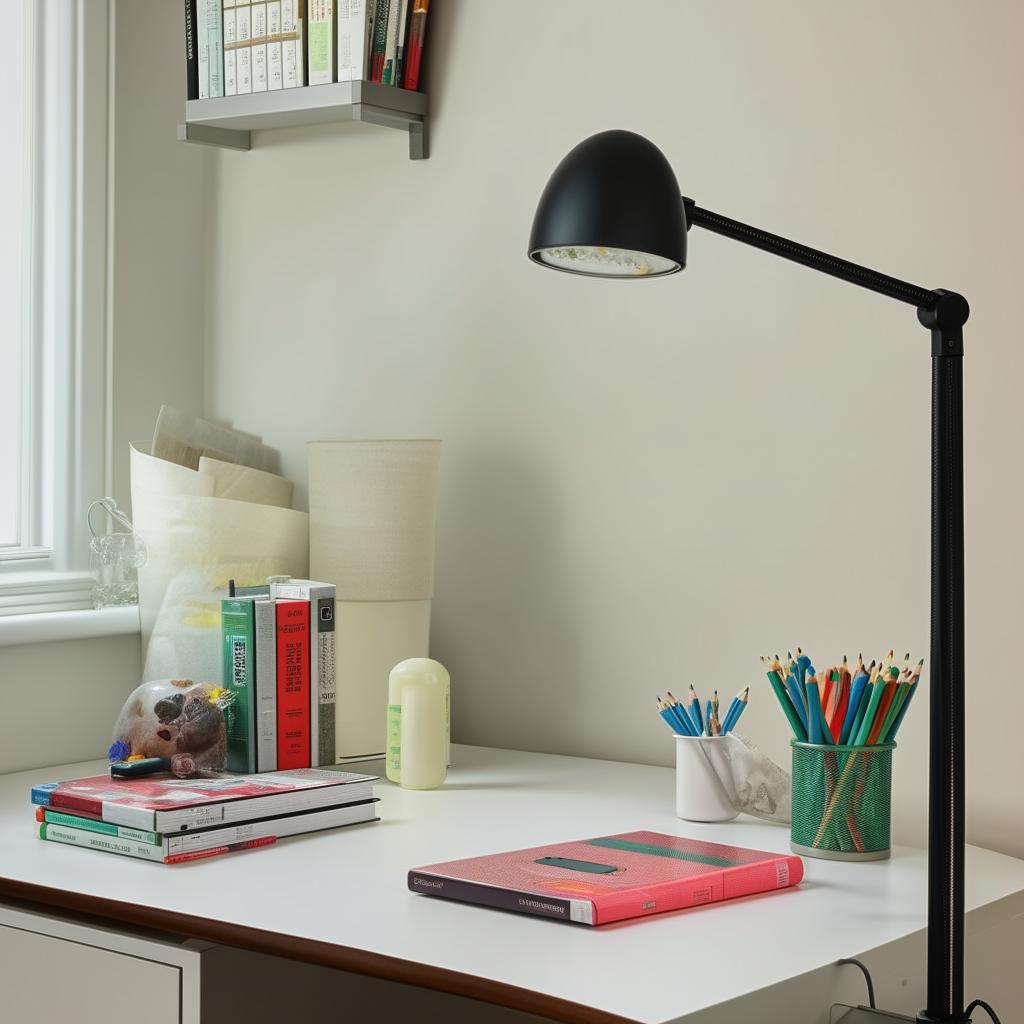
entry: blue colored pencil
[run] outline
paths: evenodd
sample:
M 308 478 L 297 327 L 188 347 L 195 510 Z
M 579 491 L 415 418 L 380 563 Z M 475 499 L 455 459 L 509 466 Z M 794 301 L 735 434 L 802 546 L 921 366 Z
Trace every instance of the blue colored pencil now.
M 711 699 L 706 702 L 705 716 L 705 732 L 708 737 L 713 735 L 712 727 L 713 712 Z
M 665 707 L 663 708 L 659 708 L 659 714 L 669 726 L 676 735 L 685 735 L 677 724 L 675 718 L 672 714 L 670 708 Z
M 807 701 L 808 727 L 808 743 L 817 744 L 822 743 L 820 722 L 823 718 L 820 706 L 820 692 L 818 688 L 816 677 L 812 675 L 804 684 Z
M 799 648 L 797 650 L 798 655 L 797 660 L 797 680 L 801 687 L 805 686 L 808 674 L 814 674 L 814 670 L 811 666 L 811 661 L 809 657 L 802 654 Z
M 805 731 L 809 733 L 809 727 L 805 697 L 798 683 L 796 678 L 792 673 L 786 676 L 785 685 L 789 694 Z
M 686 730 L 688 735 L 695 736 L 699 736 L 700 732 L 684 705 L 676 699 L 670 691 L 666 691 L 667 701 L 675 713 Z
M 693 737 L 698 735 L 691 719 L 684 706 L 680 704 L 670 692 L 666 690 L 666 702 L 686 735 Z
M 870 675 L 866 671 L 862 670 L 854 676 L 851 686 L 851 692 L 839 739 L 840 744 L 848 744 L 854 722 Z
M 722 723 L 722 735 L 726 734 L 732 727 L 739 712 L 740 706 L 743 702 L 742 698 L 749 693 L 749 687 L 733 698 L 726 715 Z
M 690 716 L 697 729 L 697 734 L 700 735 L 704 732 L 704 724 L 702 716 L 700 700 L 693 686 L 690 684 L 688 697 L 689 701 L 689 710 Z

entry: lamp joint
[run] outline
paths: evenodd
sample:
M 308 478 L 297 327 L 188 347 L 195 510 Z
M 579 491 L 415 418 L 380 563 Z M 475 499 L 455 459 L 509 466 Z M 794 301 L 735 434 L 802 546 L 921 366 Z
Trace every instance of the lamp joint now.
M 968 318 L 970 312 L 968 302 L 961 294 L 941 289 L 932 291 L 933 303 L 918 308 L 918 318 L 920 323 L 931 331 L 933 357 L 952 357 L 963 356 L 963 334 L 962 329 Z

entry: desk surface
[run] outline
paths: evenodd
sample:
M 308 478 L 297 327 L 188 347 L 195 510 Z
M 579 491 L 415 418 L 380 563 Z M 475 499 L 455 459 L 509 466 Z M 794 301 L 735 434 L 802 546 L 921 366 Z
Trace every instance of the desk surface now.
M 0 895 L 470 996 L 565 1021 L 670 1021 L 914 933 L 925 926 L 925 852 L 896 847 L 891 860 L 860 865 L 806 859 L 805 882 L 797 889 L 595 929 L 415 896 L 406 890 L 406 872 L 413 865 L 642 828 L 777 851 L 788 851 L 788 829 L 748 819 L 722 825 L 696 825 L 675 818 L 672 770 L 584 759 L 455 746 L 448 784 L 433 792 L 411 792 L 380 782 L 381 823 L 280 841 L 275 847 L 169 867 L 43 842 L 34 837 L 30 784 L 98 773 L 103 764 L 79 764 L 0 777 Z M 967 908 L 974 909 L 1024 889 L 1024 861 L 976 848 L 968 848 Z M 658 984 L 657 977 L 701 979 L 699 984 Z

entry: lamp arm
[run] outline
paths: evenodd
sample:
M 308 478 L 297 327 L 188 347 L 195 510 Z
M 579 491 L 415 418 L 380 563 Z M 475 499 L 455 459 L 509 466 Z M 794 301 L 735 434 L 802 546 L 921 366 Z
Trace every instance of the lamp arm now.
M 751 226 L 697 206 L 693 200 L 683 197 L 687 225 L 700 227 L 801 264 L 810 268 L 920 308 L 933 308 L 938 301 L 934 291 L 889 276 L 802 244 Z
M 964 581 L 963 496 L 963 326 L 969 315 L 968 302 L 955 291 L 926 289 L 698 207 L 693 200 L 683 197 L 687 228 L 692 224 L 916 307 L 920 323 L 932 333 L 932 470 L 930 706 L 929 745 L 928 940 L 927 1007 L 918 1015 L 919 1024 L 963 1024 L 968 1021 L 963 1009 L 965 800 L 964 781 Z

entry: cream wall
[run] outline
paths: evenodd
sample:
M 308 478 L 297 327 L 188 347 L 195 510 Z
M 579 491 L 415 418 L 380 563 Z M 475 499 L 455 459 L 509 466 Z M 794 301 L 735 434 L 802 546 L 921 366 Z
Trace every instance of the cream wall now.
M 536 198 L 557 161 L 577 141 L 601 128 L 626 127 L 649 136 L 669 155 L 684 191 L 702 204 L 923 284 L 959 289 L 971 299 L 967 373 L 969 836 L 975 842 L 1024 855 L 1024 795 L 1016 782 L 1024 693 L 1014 671 L 1023 561 L 1017 524 L 1024 474 L 1017 452 L 1024 416 L 1017 392 L 1024 362 L 1016 311 L 1024 161 L 1019 112 L 1024 79 L 1018 51 L 1024 14 L 1014 3 L 729 3 L 652 0 L 633 18 L 618 3 L 438 0 L 430 21 L 432 158 L 412 164 L 401 135 L 356 124 L 258 134 L 251 153 L 217 153 L 208 198 L 206 408 L 281 447 L 287 472 L 303 479 L 308 438 L 436 436 L 445 439 L 432 652 L 452 669 L 455 737 L 464 742 L 667 763 L 673 748 L 652 702 L 663 689 L 755 687 L 744 730 L 779 759 L 787 757 L 784 722 L 759 671 L 757 655 L 801 643 L 822 661 L 895 647 L 928 654 L 929 342 L 911 309 L 696 231 L 686 273 L 663 281 L 619 284 L 541 272 L 524 258 Z M 923 838 L 927 702 L 919 698 L 903 731 L 896 763 L 896 834 Z

